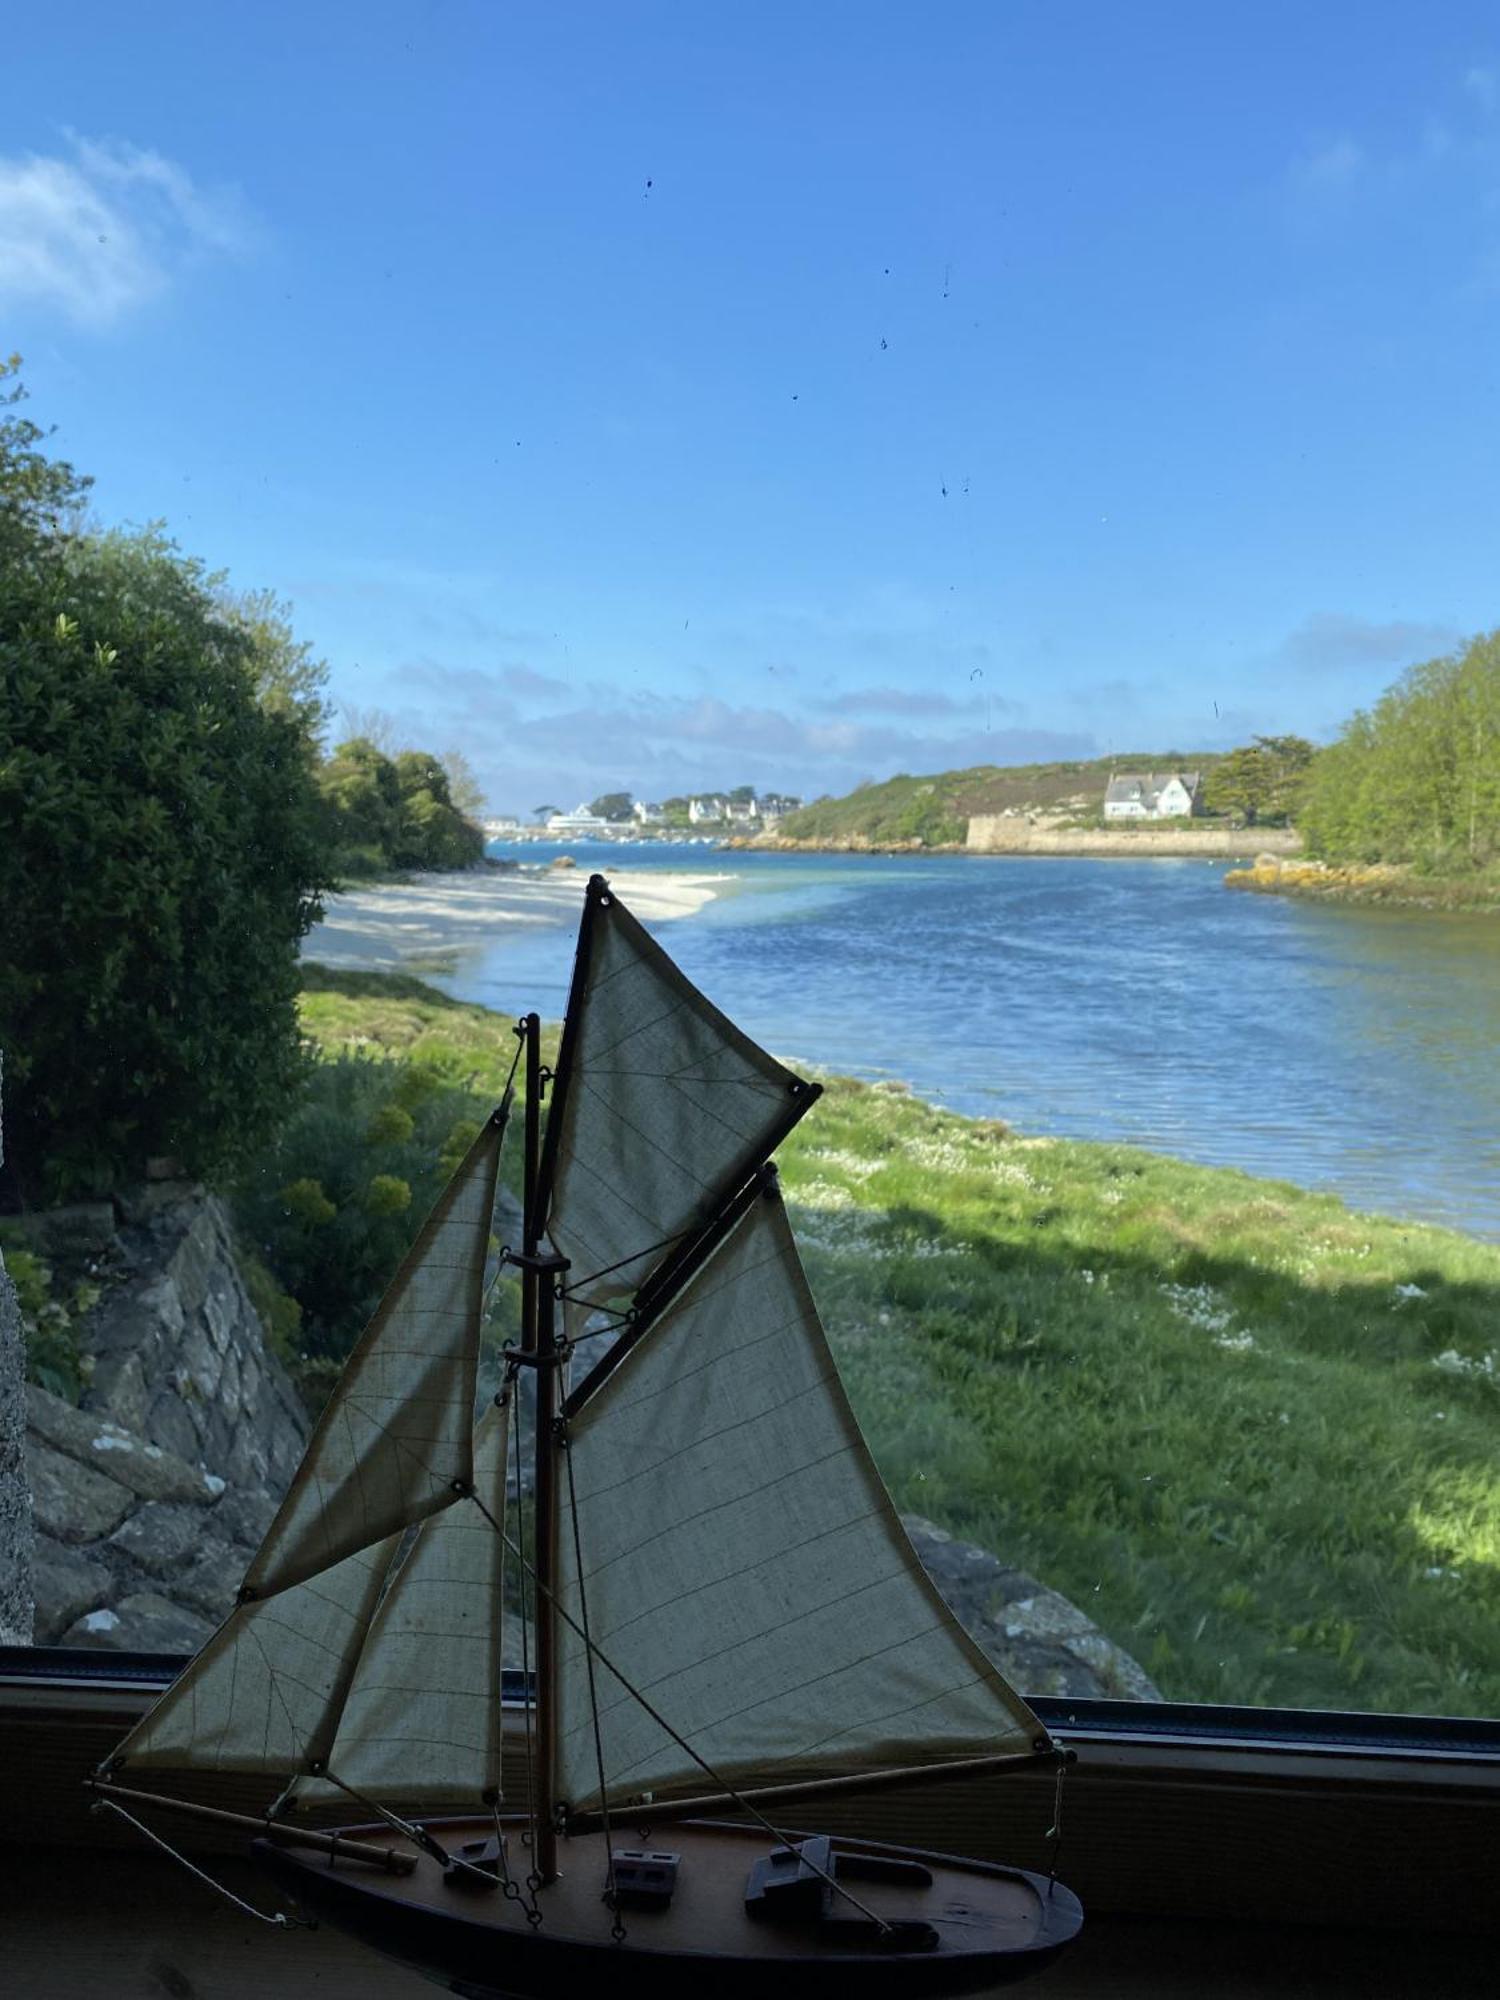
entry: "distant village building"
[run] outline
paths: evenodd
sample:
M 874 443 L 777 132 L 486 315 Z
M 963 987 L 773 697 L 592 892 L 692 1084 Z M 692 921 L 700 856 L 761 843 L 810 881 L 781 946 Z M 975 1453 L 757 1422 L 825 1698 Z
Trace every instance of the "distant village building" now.
M 513 836 L 521 830 L 521 823 L 517 817 L 512 815 L 502 815 L 488 817 L 481 822 L 482 829 L 488 838 L 503 838 Z
M 640 825 L 656 825 L 664 823 L 665 815 L 660 805 L 634 801 L 631 808 L 634 819 Z
M 760 817 L 759 808 L 756 801 L 754 799 L 747 801 L 727 801 L 724 815 L 732 823 L 741 824 L 753 822 Z
M 722 821 L 726 814 L 726 801 L 718 794 L 690 798 L 688 803 L 689 821 L 694 825 Z
M 1105 820 L 1154 820 L 1191 816 L 1200 810 L 1201 780 L 1199 772 L 1174 772 L 1169 774 L 1118 773 L 1108 781 L 1104 803 Z
M 580 803 L 572 813 L 557 812 L 551 815 L 547 822 L 547 831 L 562 834 L 592 834 L 608 832 L 610 822 L 589 810 L 588 805 Z

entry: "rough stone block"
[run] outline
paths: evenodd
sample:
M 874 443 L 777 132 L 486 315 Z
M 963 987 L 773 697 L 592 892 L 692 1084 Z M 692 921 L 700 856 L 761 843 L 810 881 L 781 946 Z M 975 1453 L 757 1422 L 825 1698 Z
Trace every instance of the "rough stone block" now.
M 155 1592 L 138 1592 L 121 1599 L 114 1607 L 91 1611 L 69 1627 L 60 1643 L 100 1649 L 188 1654 L 195 1653 L 212 1633 L 210 1621 Z
M 215 1500 L 223 1488 L 196 1466 L 91 1411 L 77 1410 L 33 1384 L 26 1391 L 28 1422 L 33 1435 L 90 1470 L 102 1474 L 144 1500 L 185 1501 L 205 1506 Z
M 226 1492 L 213 1510 L 209 1523 L 213 1531 L 249 1549 L 257 1549 L 274 1519 L 279 1503 L 274 1496 L 244 1489 L 235 1489 Z
M 27 1440 L 27 1461 L 37 1526 L 57 1540 L 72 1544 L 95 1541 L 113 1532 L 135 1502 L 129 1489 L 54 1449 L 32 1433 Z
M 13 1225 L 24 1234 L 39 1254 L 46 1258 L 82 1259 L 101 1255 L 112 1247 L 117 1232 L 114 1205 L 109 1201 L 76 1203 L 46 1211 L 37 1211 L 13 1219 Z
M 84 1613 L 107 1605 L 115 1589 L 111 1570 L 93 1557 L 42 1534 L 37 1541 L 32 1571 L 36 1605 L 35 1644 L 57 1644 L 63 1632 Z
M 109 1550 L 124 1555 L 156 1576 L 169 1578 L 188 1561 L 203 1543 L 205 1520 L 203 1510 L 188 1505 L 158 1502 L 142 1506 L 122 1523 L 109 1539 Z

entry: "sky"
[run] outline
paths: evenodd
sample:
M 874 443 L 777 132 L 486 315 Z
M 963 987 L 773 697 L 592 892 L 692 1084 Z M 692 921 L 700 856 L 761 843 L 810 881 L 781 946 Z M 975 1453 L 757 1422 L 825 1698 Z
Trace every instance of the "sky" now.
M 329 668 L 335 736 L 379 710 L 404 742 L 465 752 L 496 812 L 576 803 L 618 788 L 648 799 L 745 783 L 811 798 L 902 771 L 1228 745 L 1290 729 L 1324 740 L 1408 666 L 1500 623 L 1500 483 L 1495 479 L 1500 319 L 1500 10 L 1473 4 L 1170 5 L 692 0 L 209 5 L 72 3 L 20 10 L 7 25 L 0 130 L 0 352 L 21 352 L 35 416 L 95 485 L 101 520 L 166 523 L 181 545 L 245 588 L 273 588 Z

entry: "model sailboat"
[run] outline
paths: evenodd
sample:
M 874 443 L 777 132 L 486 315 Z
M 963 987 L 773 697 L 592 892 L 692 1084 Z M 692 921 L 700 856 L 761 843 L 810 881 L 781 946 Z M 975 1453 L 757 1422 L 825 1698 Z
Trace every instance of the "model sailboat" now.
M 125 1802 L 157 1771 L 259 1773 L 273 1792 L 254 1850 L 301 1905 L 474 2000 L 554 1993 L 573 1975 L 632 1966 L 660 1992 L 814 1990 L 833 1962 L 890 1995 L 969 1992 L 1044 1964 L 1080 1927 L 1079 1904 L 1061 1884 L 1015 1869 L 783 1831 L 830 1791 L 921 1782 L 1059 1759 L 1059 1748 L 944 1607 L 909 1545 L 847 1404 L 767 1161 L 818 1095 L 718 1014 L 596 877 L 590 882 L 556 1075 L 541 1070 L 537 1017 L 523 1021 L 525 1176 L 521 1339 L 495 1407 L 473 1423 L 486 1263 L 509 1092 L 458 1169 L 353 1353 L 227 1622 L 98 1774 L 101 1796 Z M 508 1566 L 531 1607 L 521 1626 L 533 1702 L 502 1714 L 502 1587 Z M 509 1439 L 519 1440 L 521 1375 L 535 1382 L 533 1507 L 505 1512 Z M 526 1796 L 501 1802 L 501 1738 L 525 1730 Z M 359 1828 L 315 1832 L 296 1808 L 342 1801 L 359 1807 Z M 613 1335 L 590 1370 L 572 1360 L 603 1328 Z

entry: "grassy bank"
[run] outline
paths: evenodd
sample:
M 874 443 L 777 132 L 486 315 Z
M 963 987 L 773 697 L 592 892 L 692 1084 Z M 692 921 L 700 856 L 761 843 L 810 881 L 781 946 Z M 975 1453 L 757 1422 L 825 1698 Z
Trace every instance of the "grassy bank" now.
M 1460 912 L 1500 912 L 1500 868 L 1489 868 L 1458 876 L 1438 876 L 1395 865 L 1331 866 L 1318 863 L 1258 863 L 1250 867 L 1226 872 L 1225 886 L 1252 892 L 1288 895 L 1313 900 L 1402 908 Z
M 1081 1604 L 1176 1698 L 1481 1714 L 1500 1714 L 1500 1480 L 1493 1449 L 1500 1394 L 1500 1250 L 1442 1230 L 1353 1214 L 1336 1198 L 1120 1147 L 1031 1139 L 933 1108 L 900 1091 L 835 1079 L 780 1158 L 808 1269 L 861 1419 L 897 1500 L 1033 1571 Z M 375 1103 L 439 1102 L 446 1121 L 460 1093 L 477 1105 L 502 1084 L 514 1049 L 509 1022 L 407 979 L 309 970 L 302 1014 L 328 1075 L 360 1074 Z M 363 1103 L 355 1180 L 379 1178 Z

